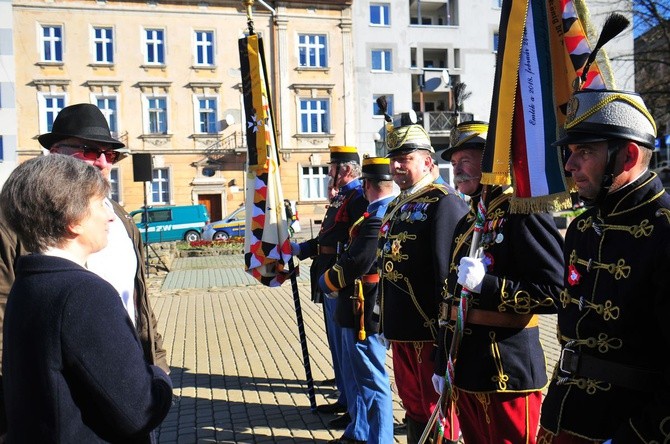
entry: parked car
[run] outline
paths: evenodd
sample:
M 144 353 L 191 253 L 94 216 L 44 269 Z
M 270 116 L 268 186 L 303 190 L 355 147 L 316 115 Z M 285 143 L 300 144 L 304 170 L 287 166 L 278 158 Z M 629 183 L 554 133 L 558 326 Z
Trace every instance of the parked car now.
M 225 240 L 235 236 L 245 236 L 246 213 L 244 204 L 243 204 L 223 219 L 206 225 L 203 229 L 202 235 L 202 239 L 210 241 L 215 240 Z M 300 227 L 297 210 L 294 202 L 285 199 L 285 206 L 291 234 L 300 231 Z
M 221 220 L 205 225 L 202 232 L 202 239 L 207 241 L 218 240 L 226 240 L 234 236 L 245 236 L 245 223 L 246 213 L 244 205 L 240 205 L 237 209 Z
M 130 214 L 133 218 L 145 241 L 149 243 L 182 240 L 190 242 L 200 240 L 202 228 L 209 222 L 209 217 L 205 205 L 189 205 L 187 206 L 176 206 L 154 207 L 132 211 Z

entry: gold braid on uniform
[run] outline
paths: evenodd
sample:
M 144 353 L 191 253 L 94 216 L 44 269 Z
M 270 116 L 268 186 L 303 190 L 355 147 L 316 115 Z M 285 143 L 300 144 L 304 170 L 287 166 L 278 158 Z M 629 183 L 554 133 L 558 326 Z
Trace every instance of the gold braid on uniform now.
M 570 265 L 580 264 L 586 267 L 587 272 L 594 270 L 604 270 L 613 275 L 616 280 L 628 278 L 630 274 L 631 267 L 627 265 L 625 259 L 621 258 L 615 263 L 604 263 L 596 261 L 592 259 L 587 260 L 581 259 L 577 257 L 577 251 L 573 249 L 570 255 L 569 262 Z
M 491 380 L 496 383 L 501 391 L 507 391 L 507 383 L 509 380 L 509 376 L 505 374 L 503 367 L 502 360 L 496 337 L 495 331 L 490 331 L 489 336 L 491 340 L 491 354 L 493 358 L 498 374 L 492 377 Z
M 485 412 L 486 424 L 490 424 L 491 421 L 488 412 L 489 407 L 491 403 L 490 399 L 490 395 L 487 393 L 475 393 L 475 396 L 477 400 L 481 405 L 484 412 Z
M 573 379 L 565 377 L 566 378 L 558 378 L 557 385 L 575 386 L 579 389 L 584 390 L 587 394 L 591 395 L 596 394 L 598 390 L 605 391 L 609 391 L 612 387 L 610 383 L 608 383 L 589 378 L 577 378 Z
M 553 299 L 545 295 L 543 300 L 534 300 L 527 291 L 523 290 L 517 291 L 511 299 L 509 296 L 509 292 L 505 291 L 506 283 L 506 278 L 503 278 L 500 297 L 501 302 L 498 306 L 498 311 L 505 313 L 509 307 L 515 314 L 530 314 L 532 310 L 540 306 L 549 307 L 553 305 Z
M 606 353 L 610 351 L 610 349 L 620 349 L 624 343 L 620 338 L 610 337 L 605 333 L 600 333 L 596 339 L 596 337 L 592 337 L 581 339 L 575 339 L 560 335 L 560 340 L 566 343 L 565 347 L 570 348 L 574 346 L 585 346 L 592 349 L 596 349 L 601 353 Z
M 658 217 L 665 216 L 666 218 L 668 223 L 670 223 L 670 210 L 665 208 L 661 208 L 656 211 L 655 216 Z
M 577 305 L 581 312 L 585 308 L 594 310 L 598 314 L 602 316 L 605 321 L 614 320 L 618 319 L 620 314 L 620 308 L 614 305 L 610 299 L 606 300 L 604 304 L 596 304 L 589 301 L 583 297 L 577 298 L 572 298 L 566 290 L 561 293 L 560 298 L 563 308 L 565 308 L 570 303 Z

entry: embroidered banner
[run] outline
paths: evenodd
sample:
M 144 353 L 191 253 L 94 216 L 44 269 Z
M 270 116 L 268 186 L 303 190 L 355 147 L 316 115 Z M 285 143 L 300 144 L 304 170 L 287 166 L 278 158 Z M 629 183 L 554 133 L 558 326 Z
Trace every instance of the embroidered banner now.
M 512 212 L 554 211 L 571 207 L 571 202 L 559 150 L 550 145 L 559 138 L 565 118 L 565 106 L 571 94 L 574 80 L 580 74 L 590 50 L 580 19 L 571 0 L 504 0 L 502 7 L 499 34 L 499 46 L 489 130 L 483 161 L 482 183 L 494 185 L 513 184 L 515 193 L 511 203 Z M 589 87 L 606 86 L 599 71 L 595 66 L 587 81 Z
M 239 40 L 240 57 L 248 152 L 248 162 L 246 196 L 246 217 L 244 250 L 246 271 L 264 285 L 272 287 L 279 286 L 289 277 L 288 266 L 291 256 L 289 234 L 279 173 L 278 151 L 272 116 L 262 41 L 257 35 L 253 34 Z

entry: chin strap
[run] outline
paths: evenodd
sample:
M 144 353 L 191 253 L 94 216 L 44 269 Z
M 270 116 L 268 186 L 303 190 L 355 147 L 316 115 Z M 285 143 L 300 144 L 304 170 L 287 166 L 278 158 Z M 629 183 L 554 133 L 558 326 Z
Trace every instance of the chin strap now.
M 612 185 L 614 177 L 614 171 L 617 154 L 621 147 L 617 146 L 615 147 L 608 148 L 608 156 L 605 171 L 601 181 L 601 187 L 599 192 L 595 199 L 591 200 L 587 199 L 582 199 L 587 206 L 591 206 L 599 204 L 603 202 Z

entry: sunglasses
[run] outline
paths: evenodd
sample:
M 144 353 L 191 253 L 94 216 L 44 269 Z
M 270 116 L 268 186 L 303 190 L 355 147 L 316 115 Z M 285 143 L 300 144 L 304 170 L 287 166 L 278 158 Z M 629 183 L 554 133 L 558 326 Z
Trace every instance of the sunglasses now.
M 75 150 L 78 150 L 84 159 L 94 161 L 98 159 L 101 154 L 105 156 L 107 163 L 115 163 L 119 159 L 120 153 L 109 149 L 104 149 L 97 147 L 90 146 L 83 144 L 65 144 L 63 143 L 54 145 L 55 148 L 67 148 Z

